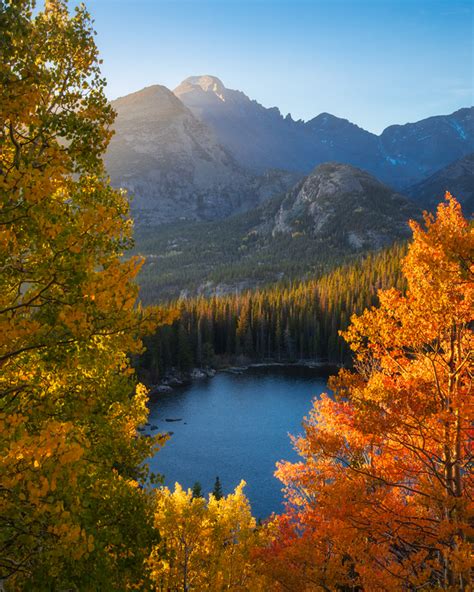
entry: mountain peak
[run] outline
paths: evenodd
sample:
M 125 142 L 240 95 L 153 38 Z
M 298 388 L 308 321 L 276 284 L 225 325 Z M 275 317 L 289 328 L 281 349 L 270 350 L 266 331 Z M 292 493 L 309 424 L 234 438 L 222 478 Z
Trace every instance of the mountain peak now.
M 323 177 L 332 177 L 336 174 L 338 179 L 345 177 L 356 177 L 365 176 L 367 177 L 372 176 L 365 170 L 345 162 L 329 161 L 316 165 L 310 172 L 307 177 L 309 179 L 316 176 Z M 379 182 L 375 177 L 371 177 L 378 182 Z
M 186 108 L 176 96 L 167 88 L 161 85 L 152 85 L 130 94 L 112 101 L 113 108 L 124 118 L 132 119 L 148 117 L 151 121 L 160 118 L 166 117 L 171 118 L 178 114 L 182 114 L 186 112 Z
M 131 102 L 139 100 L 143 101 L 161 99 L 166 96 L 168 99 L 173 100 L 173 94 L 167 87 L 158 84 L 154 84 L 143 88 L 142 89 L 118 98 L 114 101 L 127 102 Z
M 364 170 L 344 163 L 328 162 L 317 166 L 310 174 L 285 195 L 275 218 L 272 235 L 301 233 L 307 234 L 318 240 L 337 248 L 345 244 L 345 248 L 356 250 L 363 248 L 377 249 L 391 243 L 394 239 L 408 236 L 409 232 L 407 222 L 408 218 L 417 218 L 419 214 L 418 208 L 403 196 L 395 192 Z
M 213 93 L 223 100 L 223 98 L 226 88 L 219 78 L 211 75 L 202 75 L 198 76 L 192 76 L 185 79 L 174 91 L 177 95 L 192 91 L 199 90 L 209 93 Z
M 216 87 L 221 89 L 225 89 L 225 88 L 222 82 L 218 77 L 210 75 L 202 75 L 198 76 L 192 76 L 187 78 L 184 82 L 187 82 L 193 85 L 197 85 L 201 87 L 206 92 L 210 90 L 216 91 Z

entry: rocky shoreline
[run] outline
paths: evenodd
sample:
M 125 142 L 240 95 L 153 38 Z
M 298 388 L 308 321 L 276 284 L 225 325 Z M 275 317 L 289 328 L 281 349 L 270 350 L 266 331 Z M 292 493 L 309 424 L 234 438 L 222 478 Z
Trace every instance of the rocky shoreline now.
M 150 390 L 149 392 L 150 396 L 157 394 L 163 394 L 171 392 L 176 388 L 187 386 L 195 381 L 214 377 L 218 370 L 211 368 L 193 368 L 190 372 L 172 371 L 166 374 L 164 378 L 157 384 L 149 385 Z
M 305 368 L 325 370 L 329 372 L 336 372 L 343 366 L 340 364 L 335 364 L 320 360 L 299 360 L 295 362 L 275 362 L 273 361 L 224 366 L 217 369 L 208 367 L 206 368 L 194 368 L 188 372 L 184 372 L 176 370 L 172 370 L 166 374 L 164 378 L 157 384 L 149 385 L 149 396 L 171 393 L 177 388 L 188 386 L 196 381 L 205 379 L 212 378 L 219 372 L 224 372 L 234 374 L 241 374 L 253 368 Z

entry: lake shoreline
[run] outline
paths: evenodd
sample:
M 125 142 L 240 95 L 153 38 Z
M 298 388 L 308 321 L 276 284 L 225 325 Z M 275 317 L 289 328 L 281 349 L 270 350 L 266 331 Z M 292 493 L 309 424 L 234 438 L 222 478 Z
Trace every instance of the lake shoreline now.
M 153 397 L 162 394 L 170 393 L 177 389 L 189 386 L 196 382 L 212 378 L 221 373 L 240 374 L 256 369 L 260 368 L 264 369 L 269 368 L 305 368 L 318 370 L 325 376 L 329 376 L 338 372 L 344 365 L 321 360 L 299 360 L 295 362 L 268 361 L 266 362 L 251 362 L 239 365 L 227 365 L 216 368 L 210 367 L 198 368 L 197 366 L 188 372 L 177 371 L 177 370 L 169 372 L 160 382 L 152 385 L 147 385 L 149 389 L 149 396 Z

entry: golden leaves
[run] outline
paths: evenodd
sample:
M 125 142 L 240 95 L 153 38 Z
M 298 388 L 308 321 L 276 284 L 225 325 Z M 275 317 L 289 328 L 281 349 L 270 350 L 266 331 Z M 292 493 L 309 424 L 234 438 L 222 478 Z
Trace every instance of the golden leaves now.
M 243 492 L 246 482 L 242 481 L 231 495 L 218 500 L 210 495 L 208 501 L 200 497 L 193 498 L 191 490 L 186 491 L 177 483 L 173 492 L 166 488 L 161 488 L 156 495 L 155 526 L 160 534 L 161 541 L 153 550 L 148 561 L 148 565 L 155 587 L 173 588 L 182 587 L 199 590 L 219 590 L 223 589 L 261 591 L 266 590 L 264 578 L 256 573 L 252 556 L 260 537 L 260 532 L 256 530 L 256 523 L 251 514 L 249 504 Z

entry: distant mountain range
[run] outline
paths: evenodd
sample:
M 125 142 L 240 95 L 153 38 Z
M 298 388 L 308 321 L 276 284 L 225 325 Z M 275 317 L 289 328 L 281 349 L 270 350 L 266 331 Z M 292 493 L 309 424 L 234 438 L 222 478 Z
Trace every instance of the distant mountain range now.
M 287 192 L 296 181 L 320 163 L 335 161 L 362 168 L 398 191 L 422 182 L 456 160 L 474 152 L 474 107 L 462 109 L 450 115 L 432 117 L 416 123 L 390 126 L 379 137 L 346 120 L 324 113 L 307 122 L 295 121 L 289 115 L 284 118 L 276 107 L 266 108 L 239 91 L 227 89 L 217 77 L 199 76 L 186 79 L 172 92 L 163 86 L 155 85 L 113 101 L 117 114 L 115 133 L 104 161 L 114 185 L 125 187 L 134 196 L 133 211 L 139 224 L 154 225 L 177 220 L 210 220 L 223 218 L 254 208 L 271 197 Z M 418 202 L 415 188 L 405 190 Z M 419 198 L 423 206 L 427 203 L 425 198 Z
M 456 197 L 461 204 L 465 215 L 470 216 L 474 215 L 474 152 L 437 171 L 434 175 L 407 189 L 405 193 L 424 207 L 431 210 L 441 201 L 447 190 Z
M 431 117 L 418 122 L 389 126 L 379 137 L 346 120 L 324 112 L 307 122 L 293 120 L 290 114 L 284 118 L 277 107 L 267 109 L 240 91 L 227 89 L 218 78 L 211 76 L 189 77 L 174 90 L 175 95 L 200 119 L 208 124 L 221 144 L 232 152 L 240 164 L 254 170 L 263 170 L 269 167 L 286 169 L 306 173 L 318 164 L 329 161 L 343 162 L 363 168 L 394 188 L 400 189 L 419 181 L 455 160 L 474 151 L 474 108 L 461 109 L 450 115 Z

